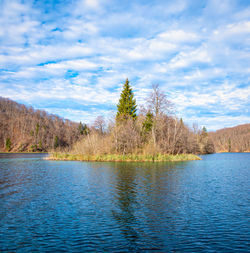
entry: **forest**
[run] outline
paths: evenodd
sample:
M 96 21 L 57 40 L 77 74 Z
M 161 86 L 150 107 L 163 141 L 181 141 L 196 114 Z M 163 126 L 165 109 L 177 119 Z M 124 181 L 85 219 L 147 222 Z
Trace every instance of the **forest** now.
M 218 152 L 250 152 L 250 124 L 242 124 L 244 125 L 239 125 L 234 127 L 221 129 L 214 132 L 210 132 L 209 135 L 213 142 L 215 146 L 215 151 Z
M 55 115 L 52 115 L 40 110 L 35 110 L 31 107 L 26 107 L 26 106 L 15 102 L 9 99 L 0 97 L 0 151 L 25 152 L 44 152 L 62 147 L 70 146 L 78 140 L 81 134 L 79 128 L 79 124 L 59 117 Z

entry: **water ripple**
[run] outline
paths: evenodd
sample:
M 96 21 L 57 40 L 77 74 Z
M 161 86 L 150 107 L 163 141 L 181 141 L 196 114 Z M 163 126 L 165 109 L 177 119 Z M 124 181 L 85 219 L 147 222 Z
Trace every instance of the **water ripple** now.
M 53 252 L 173 252 L 246 252 L 249 247 L 250 228 L 249 203 L 249 173 L 250 154 L 218 154 L 203 157 L 202 161 L 171 163 L 92 163 L 49 161 L 43 160 L 39 155 L 24 157 L 20 155 L 11 158 L 6 155 L 0 161 L 0 251 L 15 252 L 32 251 Z

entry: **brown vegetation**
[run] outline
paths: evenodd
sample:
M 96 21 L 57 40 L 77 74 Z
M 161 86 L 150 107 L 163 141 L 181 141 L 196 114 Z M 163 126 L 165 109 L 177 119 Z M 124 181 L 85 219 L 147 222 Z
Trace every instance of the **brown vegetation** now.
M 100 155 L 111 154 L 123 154 L 121 155 L 134 154 L 154 155 L 161 154 L 198 154 L 213 153 L 214 149 L 213 144 L 206 133 L 199 131 L 195 133 L 188 128 L 183 122 L 183 121 L 171 116 L 163 115 L 154 120 L 154 127 L 148 131 L 143 127 L 146 120 L 146 115 L 142 114 L 139 114 L 136 121 L 129 119 L 118 124 L 115 122 L 111 122 L 105 132 L 101 132 L 98 128 L 91 127 L 88 134 L 78 141 L 69 152 L 73 154 Z
M 48 157 L 44 159 L 50 160 L 54 160 L 75 161 L 88 161 L 109 162 L 171 162 L 196 160 L 200 160 L 202 159 L 198 156 L 193 154 L 181 154 L 177 155 L 163 154 L 152 155 L 134 154 L 130 154 L 124 155 L 118 154 L 96 155 L 73 154 L 71 154 L 59 152 L 55 152 Z
M 76 155 L 80 154 L 84 156 L 122 155 L 124 157 L 131 154 L 138 155 L 149 156 L 153 158 L 166 155 L 193 154 L 205 154 L 214 152 L 214 146 L 205 128 L 198 130 L 197 128 L 191 129 L 185 125 L 183 121 L 175 116 L 173 112 L 173 106 L 164 93 L 160 90 L 158 85 L 154 85 L 151 93 L 147 99 L 145 107 L 141 109 L 139 114 L 136 114 L 137 106 L 128 80 L 126 80 L 123 91 L 120 98 L 116 118 L 111 121 L 107 125 L 103 117 L 97 117 L 92 126 L 87 127 L 86 125 L 75 123 L 47 113 L 45 111 L 35 110 L 31 107 L 27 107 L 5 98 L 0 98 L 0 149 L 3 151 L 34 151 L 62 150 L 65 152 Z
M 250 124 L 243 124 L 245 125 L 241 125 L 230 128 L 226 128 L 209 133 L 209 135 L 211 138 L 215 146 L 216 152 L 250 152 Z
M 78 127 L 78 124 L 61 118 L 55 115 L 52 115 L 40 110 L 35 110 L 31 107 L 27 107 L 21 104 L 19 104 L 9 99 L 0 97 L 0 150 L 4 151 L 8 151 L 25 152 L 23 151 L 36 152 L 47 151 L 51 149 L 70 146 L 78 139 L 80 135 Z
M 93 126 L 89 130 L 88 134 L 84 136 L 81 140 L 77 142 L 69 152 L 70 154 L 95 155 L 119 154 L 124 156 L 129 154 L 142 155 L 151 155 L 155 156 L 159 154 L 169 154 L 173 155 L 184 154 L 196 154 L 213 153 L 214 149 L 213 144 L 205 130 L 195 132 L 187 127 L 182 120 L 173 115 L 173 105 L 167 99 L 165 94 L 161 91 L 157 85 L 153 86 L 153 90 L 147 100 L 147 107 L 142 109 L 139 115 L 135 115 L 135 102 L 132 95 L 131 90 L 126 80 L 128 94 L 122 94 L 128 101 L 123 101 L 121 96 L 119 103 L 118 112 L 115 120 L 109 123 L 108 127 L 104 132 L 104 127 L 105 123 L 103 118 L 98 117 Z M 129 109 L 130 104 L 132 109 Z

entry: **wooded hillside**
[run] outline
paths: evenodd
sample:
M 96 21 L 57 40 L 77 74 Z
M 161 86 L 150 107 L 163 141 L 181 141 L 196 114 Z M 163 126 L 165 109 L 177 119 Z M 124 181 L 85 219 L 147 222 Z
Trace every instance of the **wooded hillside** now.
M 19 152 L 26 151 L 47 151 L 50 149 L 69 146 L 77 140 L 81 134 L 78 128 L 79 124 L 59 117 L 40 110 L 35 110 L 31 107 L 26 107 L 26 106 L 15 102 L 9 99 L 0 97 L 0 151 L 15 151 Z
M 216 152 L 250 152 L 250 124 L 242 124 L 244 125 L 240 125 L 230 128 L 226 128 L 209 133 L 209 135 L 213 141 L 213 142 L 215 146 Z

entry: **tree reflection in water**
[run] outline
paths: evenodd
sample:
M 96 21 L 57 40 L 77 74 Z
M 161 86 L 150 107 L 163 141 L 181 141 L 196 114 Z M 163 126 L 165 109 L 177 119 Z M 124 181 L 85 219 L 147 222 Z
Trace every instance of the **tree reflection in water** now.
M 161 225 L 157 216 L 163 213 L 161 209 L 163 203 L 168 193 L 169 187 L 166 187 L 168 173 L 164 173 L 166 177 L 162 178 L 162 170 L 166 170 L 166 166 L 168 171 L 176 167 L 175 164 L 158 163 L 117 163 L 115 166 L 116 176 L 115 195 L 112 200 L 115 201 L 112 212 L 112 216 L 117 222 L 124 236 L 129 243 L 131 249 L 140 249 L 140 244 L 144 244 L 145 241 L 154 241 L 156 245 L 163 244 L 163 241 L 157 237 Z M 145 199 L 150 200 L 150 202 L 146 202 Z M 155 245 L 151 245 L 152 249 Z

